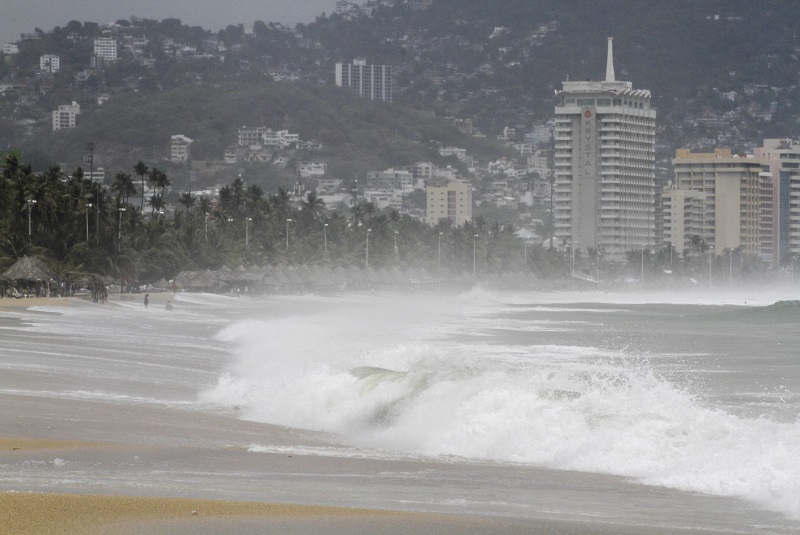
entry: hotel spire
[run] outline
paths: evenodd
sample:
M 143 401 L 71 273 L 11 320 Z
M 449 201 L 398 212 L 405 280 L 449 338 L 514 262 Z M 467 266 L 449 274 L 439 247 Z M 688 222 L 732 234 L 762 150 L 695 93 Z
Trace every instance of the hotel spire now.
M 613 58 L 613 38 L 609 36 L 608 41 L 608 46 L 607 61 L 605 81 L 608 82 L 615 82 L 615 76 Z

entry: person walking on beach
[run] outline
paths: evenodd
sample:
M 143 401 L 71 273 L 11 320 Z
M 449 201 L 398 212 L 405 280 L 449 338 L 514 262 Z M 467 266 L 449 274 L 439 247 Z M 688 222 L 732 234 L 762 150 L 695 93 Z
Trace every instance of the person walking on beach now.
M 147 309 L 149 305 L 149 294 L 145 294 L 144 299 L 144 308 Z

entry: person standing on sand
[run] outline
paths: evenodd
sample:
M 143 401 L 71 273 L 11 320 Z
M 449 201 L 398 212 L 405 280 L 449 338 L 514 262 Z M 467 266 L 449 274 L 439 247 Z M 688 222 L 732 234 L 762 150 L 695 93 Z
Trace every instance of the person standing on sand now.
M 147 309 L 149 305 L 149 294 L 145 294 L 144 299 L 144 308 Z

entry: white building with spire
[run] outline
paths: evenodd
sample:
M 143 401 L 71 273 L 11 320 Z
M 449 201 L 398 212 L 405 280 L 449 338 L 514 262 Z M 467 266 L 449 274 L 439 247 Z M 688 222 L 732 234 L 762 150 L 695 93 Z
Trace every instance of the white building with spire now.
M 612 38 L 609 38 L 605 81 L 564 81 L 562 91 L 556 91 L 557 103 L 555 107 L 555 238 L 584 250 L 593 248 L 614 256 L 655 244 L 655 154 L 654 149 L 656 112 L 651 106 L 650 90 L 634 89 L 631 82 L 615 81 Z

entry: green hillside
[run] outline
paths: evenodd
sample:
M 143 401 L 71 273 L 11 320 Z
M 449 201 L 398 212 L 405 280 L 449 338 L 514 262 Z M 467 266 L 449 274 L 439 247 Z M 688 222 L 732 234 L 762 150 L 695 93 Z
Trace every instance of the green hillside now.
M 366 102 L 338 88 L 283 82 L 269 82 L 258 85 L 230 83 L 216 87 L 191 86 L 147 95 L 129 93 L 116 97 L 96 109 L 82 111 L 76 129 L 54 132 L 44 131 L 21 145 L 23 156 L 37 168 L 58 162 L 69 171 L 82 164 L 86 142 L 94 142 L 95 167 L 105 167 L 107 174 L 122 169 L 129 171 L 136 161 L 157 162 L 168 159 L 170 135 L 181 134 L 193 138 L 192 160 L 221 161 L 225 148 L 236 143 L 238 129 L 242 126 L 261 126 L 298 133 L 302 141 L 315 140 L 323 145 L 319 153 L 297 154 L 298 159 L 328 161 L 331 174 L 343 178 L 391 166 L 409 165 L 419 161 L 443 162 L 437 151 L 438 147 L 454 145 L 468 148 L 479 157 L 497 157 L 505 153 L 498 143 L 463 135 L 448 123 L 429 114 L 400 105 Z

